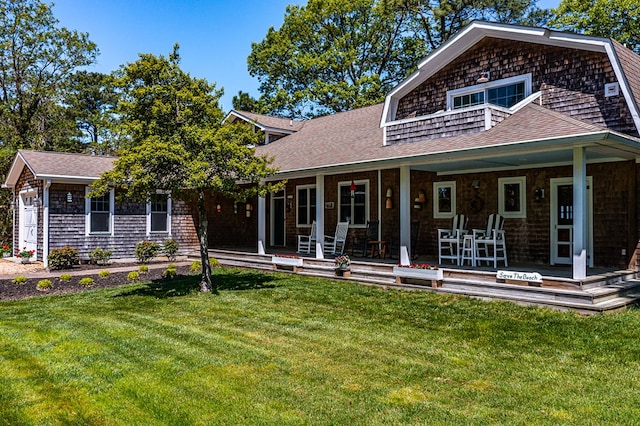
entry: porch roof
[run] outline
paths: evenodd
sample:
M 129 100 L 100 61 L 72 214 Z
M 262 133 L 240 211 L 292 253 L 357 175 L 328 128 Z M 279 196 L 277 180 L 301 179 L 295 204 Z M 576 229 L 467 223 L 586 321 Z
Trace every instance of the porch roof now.
M 19 150 L 9 171 L 6 181 L 3 186 L 14 189 L 25 165 L 29 169 L 36 179 L 48 179 L 59 182 L 90 182 L 99 178 L 102 173 L 112 169 L 116 157 L 54 152 L 49 151 L 45 152 L 41 151 Z
M 488 169 L 546 166 L 571 163 L 574 146 L 587 146 L 587 160 L 591 162 L 629 160 L 640 156 L 640 140 L 596 125 L 584 122 L 531 103 L 487 131 L 476 133 L 395 145 L 383 146 L 383 131 L 379 126 L 383 105 L 379 104 L 347 112 L 309 120 L 300 131 L 270 144 L 256 148 L 259 154 L 266 154 L 274 159 L 274 166 L 280 169 L 277 178 L 310 176 L 322 172 L 335 172 L 396 167 L 401 164 L 445 174 L 449 173 L 477 171 Z

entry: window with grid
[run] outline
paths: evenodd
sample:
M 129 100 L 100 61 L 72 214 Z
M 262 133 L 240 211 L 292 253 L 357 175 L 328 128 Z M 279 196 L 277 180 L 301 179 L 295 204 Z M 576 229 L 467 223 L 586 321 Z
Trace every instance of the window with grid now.
M 100 197 L 91 198 L 90 203 L 90 233 L 107 233 L 111 231 L 110 227 L 111 223 L 111 210 L 110 206 L 111 200 L 110 192 Z
M 150 204 L 150 232 L 168 232 L 168 222 L 169 210 L 168 195 L 164 194 L 155 194 L 151 197 Z
M 339 222 L 348 222 L 352 225 L 359 226 L 365 226 L 368 219 L 369 206 L 368 185 L 366 180 L 361 182 L 355 182 L 356 188 L 352 196 L 350 187 L 352 182 L 343 182 L 339 184 Z
M 315 186 L 299 186 L 297 189 L 297 226 L 310 226 L 316 218 L 316 190 Z

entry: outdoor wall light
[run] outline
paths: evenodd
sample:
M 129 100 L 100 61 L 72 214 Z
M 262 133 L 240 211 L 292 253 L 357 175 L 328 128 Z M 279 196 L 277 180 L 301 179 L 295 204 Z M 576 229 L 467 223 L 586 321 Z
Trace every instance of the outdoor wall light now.
M 479 78 L 477 79 L 477 83 L 479 84 L 484 83 L 488 83 L 486 82 L 490 81 L 490 71 L 485 71 L 481 73 Z
M 238 212 L 238 208 L 237 201 L 234 201 L 233 207 L 234 213 L 235 214 L 239 213 Z
M 386 191 L 386 201 L 385 205 L 386 209 L 392 209 L 393 207 L 393 203 L 392 198 L 393 192 L 391 187 L 388 187 Z
M 545 197 L 545 190 L 542 188 L 536 188 L 534 194 L 535 201 L 538 202 L 542 201 Z
M 479 181 L 476 179 L 472 181 L 472 188 L 477 189 L 479 189 Z
M 423 190 L 419 190 L 418 195 L 414 200 L 414 208 L 417 209 L 421 209 L 426 200 L 425 192 Z
M 247 203 L 246 206 L 246 216 L 248 219 L 251 215 L 251 211 L 253 210 L 253 206 L 251 204 Z
M 67 203 L 71 203 L 73 200 L 73 196 L 71 192 L 68 192 L 66 195 L 66 201 Z
M 216 204 L 216 211 L 217 213 L 221 213 L 221 205 L 219 199 Z

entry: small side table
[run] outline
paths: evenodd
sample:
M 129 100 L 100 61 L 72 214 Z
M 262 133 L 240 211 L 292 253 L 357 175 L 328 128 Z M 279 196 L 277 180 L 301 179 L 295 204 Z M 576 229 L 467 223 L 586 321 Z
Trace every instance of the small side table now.
M 461 252 L 460 257 L 460 265 L 463 266 L 467 260 L 469 261 L 471 266 L 474 267 L 476 266 L 475 251 L 475 239 L 473 234 L 468 233 L 463 236 Z
M 370 247 L 370 254 L 371 258 L 378 257 L 382 259 L 386 259 L 386 255 L 389 250 L 389 242 L 382 240 L 375 240 L 368 243 Z

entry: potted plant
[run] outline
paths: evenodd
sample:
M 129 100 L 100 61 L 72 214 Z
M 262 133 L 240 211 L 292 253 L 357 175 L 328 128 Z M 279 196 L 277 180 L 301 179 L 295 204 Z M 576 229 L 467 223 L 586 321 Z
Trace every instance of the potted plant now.
M 16 257 L 20 259 L 22 263 L 29 263 L 31 258 L 34 256 L 35 252 L 34 250 L 28 250 L 25 246 L 23 249 L 17 252 Z
M 10 257 L 12 252 L 11 246 L 7 244 L 3 244 L 1 248 L 0 249 L 1 254 L 2 252 L 2 257 Z
M 393 268 L 393 272 L 396 277 L 396 282 L 401 283 L 403 278 L 408 278 L 431 281 L 432 287 L 438 287 L 443 279 L 443 273 L 441 269 L 439 269 L 437 265 L 425 264 L 421 264 L 401 265 L 399 264 Z
M 334 262 L 335 260 L 336 275 L 341 276 L 350 276 L 350 259 L 348 255 L 341 255 L 334 258 Z

